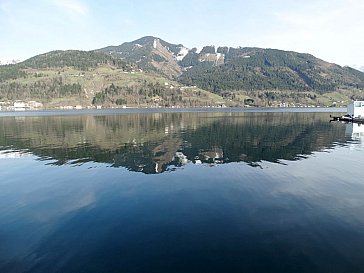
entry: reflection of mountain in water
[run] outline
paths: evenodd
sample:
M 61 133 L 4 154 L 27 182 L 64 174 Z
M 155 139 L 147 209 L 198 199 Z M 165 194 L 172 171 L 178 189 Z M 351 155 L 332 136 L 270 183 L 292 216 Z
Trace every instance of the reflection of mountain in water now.
M 0 147 L 4 150 L 8 149 L 17 150 L 26 150 L 45 160 L 51 159 L 53 164 L 63 164 L 80 163 L 89 161 L 107 163 L 114 167 L 124 167 L 134 171 L 141 171 L 145 173 L 157 173 L 165 171 L 171 166 L 179 166 L 188 162 L 213 164 L 244 161 L 254 166 L 263 160 L 277 163 L 281 160 L 296 160 L 313 152 L 332 147 L 336 143 L 345 141 L 345 130 L 340 123 L 328 123 L 328 113 L 258 113 L 158 113 L 100 116 L 55 116 L 18 118 L 14 117 L 0 118 Z

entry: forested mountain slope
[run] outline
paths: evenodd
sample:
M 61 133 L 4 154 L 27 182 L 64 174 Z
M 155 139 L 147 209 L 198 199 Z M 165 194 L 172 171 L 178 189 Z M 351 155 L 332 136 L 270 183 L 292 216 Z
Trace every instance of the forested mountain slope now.
M 329 106 L 333 105 L 346 105 L 351 99 L 364 99 L 364 73 L 349 67 L 344 67 L 324 61 L 308 54 L 272 49 L 244 47 L 224 47 L 206 46 L 199 50 L 195 48 L 189 49 L 181 44 L 173 44 L 152 36 L 147 36 L 134 41 L 91 51 L 70 50 L 64 51 L 57 50 L 36 56 L 17 64 L 0 66 L 0 101 L 28 100 L 33 99 L 39 100 L 51 107 L 67 104 L 116 106 L 121 105 L 154 107 L 187 106 L 242 106 L 246 105 L 269 106 L 288 105 L 292 106 L 313 105 Z

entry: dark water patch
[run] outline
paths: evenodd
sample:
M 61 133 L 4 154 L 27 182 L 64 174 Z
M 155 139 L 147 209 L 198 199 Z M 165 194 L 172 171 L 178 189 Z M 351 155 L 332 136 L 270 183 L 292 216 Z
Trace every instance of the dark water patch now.
M 126 115 L 88 116 L 46 116 L 17 119 L 13 117 L 0 118 L 0 200 L 0 272 L 276 272 L 362 272 L 364 256 L 364 185 L 362 181 L 363 143 L 358 136 L 359 128 L 340 123 L 329 123 L 327 113 L 291 113 L 240 112 L 236 113 L 150 113 Z

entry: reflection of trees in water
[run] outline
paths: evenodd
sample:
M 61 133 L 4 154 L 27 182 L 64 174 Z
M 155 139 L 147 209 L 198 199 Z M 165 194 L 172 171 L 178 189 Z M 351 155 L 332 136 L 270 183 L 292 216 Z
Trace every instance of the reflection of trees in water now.
M 165 171 L 169 166 L 174 165 L 178 166 L 189 161 L 196 163 L 220 163 L 244 161 L 254 165 L 262 160 L 277 162 L 282 159 L 287 160 L 295 160 L 303 156 L 322 149 L 332 147 L 334 142 L 345 142 L 343 127 L 339 124 L 329 124 L 327 113 L 270 113 L 256 112 L 254 113 L 162 113 L 92 116 L 55 116 L 18 118 L 12 117 L 0 119 L 0 146 L 21 150 L 26 149 L 43 159 L 55 159 L 54 164 L 76 163 L 91 161 L 108 163 L 115 167 L 125 167 L 130 170 L 148 173 L 157 173 Z
M 211 147 L 220 147 L 223 151 L 223 157 L 219 159 L 226 162 L 246 161 L 247 162 L 257 162 L 264 160 L 275 162 L 279 161 L 280 159 L 293 160 L 297 159 L 300 155 L 307 155 L 315 151 L 331 146 L 333 142 L 344 138 L 342 130 L 336 126 L 331 125 L 324 119 L 322 114 L 276 113 L 278 114 L 258 113 L 260 114 L 247 115 L 239 119 L 232 119 L 224 118 L 215 123 L 202 127 L 198 130 L 189 132 L 184 138 L 194 144 L 184 150 L 191 157 L 204 152 L 212 151 Z

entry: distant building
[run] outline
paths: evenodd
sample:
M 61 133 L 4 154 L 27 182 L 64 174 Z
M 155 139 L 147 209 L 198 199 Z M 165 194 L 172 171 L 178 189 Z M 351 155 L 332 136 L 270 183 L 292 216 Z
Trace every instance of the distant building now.
M 38 108 L 42 108 L 43 106 L 44 105 L 40 102 L 34 101 L 29 101 L 28 104 L 29 108 L 34 109 Z
M 364 118 L 364 101 L 354 101 L 353 103 L 348 105 L 347 109 L 347 113 L 353 117 L 355 117 Z
M 28 104 L 22 101 L 15 101 L 13 107 L 14 105 L 14 109 L 17 110 L 26 110 L 24 109 L 29 108 Z

